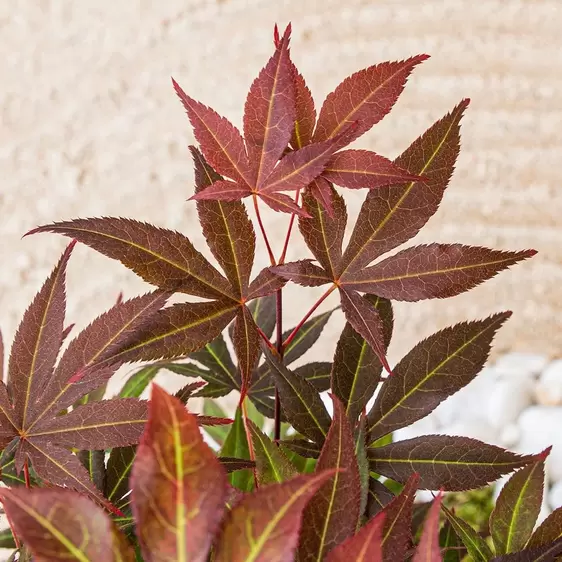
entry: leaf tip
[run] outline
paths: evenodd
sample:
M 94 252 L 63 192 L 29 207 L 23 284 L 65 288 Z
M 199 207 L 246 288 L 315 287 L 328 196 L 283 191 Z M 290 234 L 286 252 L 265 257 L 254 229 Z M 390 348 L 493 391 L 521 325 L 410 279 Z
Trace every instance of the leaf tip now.
M 551 445 L 538 454 L 536 456 L 537 460 L 540 461 L 545 461 L 548 457 L 550 454 L 552 449 L 552 445 Z

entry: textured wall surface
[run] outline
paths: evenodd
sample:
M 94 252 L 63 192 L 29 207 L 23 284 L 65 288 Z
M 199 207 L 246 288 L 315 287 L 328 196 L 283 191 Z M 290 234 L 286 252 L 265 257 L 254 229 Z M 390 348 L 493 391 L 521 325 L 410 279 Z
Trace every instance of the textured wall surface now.
M 465 295 L 449 300 L 397 306 L 398 327 L 391 357 L 397 358 L 423 336 L 454 322 L 511 307 L 516 312 L 497 339 L 496 353 L 512 348 L 562 356 L 562 192 L 560 188 L 562 136 L 562 6 L 559 0 L 385 0 L 248 0 L 84 1 L 60 0 L 3 0 L 0 4 L 0 165 L 0 324 L 9 342 L 23 311 L 58 258 L 66 241 L 54 235 L 43 234 L 21 239 L 22 233 L 38 224 L 80 216 L 119 215 L 134 217 L 186 232 L 199 248 L 206 248 L 195 219 L 195 204 L 185 202 L 192 192 L 191 165 L 186 146 L 193 141 L 188 122 L 169 82 L 172 74 L 189 93 L 239 124 L 247 88 L 272 51 L 272 23 L 293 21 L 292 53 L 319 102 L 349 73 L 379 61 L 399 59 L 425 51 L 433 57 L 416 70 L 394 111 L 359 142 L 392 158 L 465 96 L 473 101 L 463 121 L 463 146 L 456 173 L 440 210 L 416 241 L 455 241 L 508 249 L 537 248 L 540 255 Z M 147 288 L 131 272 L 84 247 L 77 248 L 70 264 L 68 289 L 69 318 L 81 326 L 112 303 L 121 288 L 129 297 Z M 290 290 L 287 299 L 287 322 L 295 322 L 317 290 Z M 273 215 L 269 224 L 275 240 L 284 234 L 287 216 Z M 290 259 L 305 255 L 303 244 L 296 239 Z M 340 316 L 328 328 L 333 344 L 342 321 Z M 360 207 L 360 194 L 347 198 L 351 213 Z M 316 357 L 329 352 L 316 349 Z

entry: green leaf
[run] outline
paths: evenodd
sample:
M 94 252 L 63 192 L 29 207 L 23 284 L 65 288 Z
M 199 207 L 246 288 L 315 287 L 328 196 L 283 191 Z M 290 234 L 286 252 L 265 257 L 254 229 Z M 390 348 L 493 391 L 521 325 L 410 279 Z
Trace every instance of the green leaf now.
M 308 501 L 333 473 L 325 472 L 312 475 L 302 475 L 283 483 L 266 486 L 253 493 L 247 495 L 227 514 L 215 551 L 214 562 L 266 562 L 290 560 L 297 544 L 303 511 Z
M 203 441 L 196 417 L 188 412 L 180 401 L 168 394 L 156 385 L 152 385 L 149 418 L 143 439 L 139 445 L 132 472 L 132 499 L 136 522 L 136 530 L 145 560 L 189 560 L 195 562 L 205 562 L 214 534 L 218 529 L 227 495 L 227 481 L 225 471 L 213 452 Z
M 309 562 L 322 560 L 329 551 L 355 533 L 359 521 L 361 490 L 359 470 L 355 453 L 355 446 L 350 425 L 341 402 L 334 396 L 334 418 L 316 466 L 316 472 L 320 473 L 332 469 L 336 472 L 309 502 L 303 513 L 303 520 L 307 522 L 301 530 L 298 558 L 300 562 Z
M 260 486 L 273 483 L 279 483 L 290 479 L 298 474 L 296 470 L 279 447 L 272 442 L 255 424 L 249 421 L 248 425 L 252 441 L 255 458 L 257 478 Z
M 440 531 L 439 539 L 439 543 L 442 549 L 443 562 L 461 562 L 468 552 L 463 546 L 457 533 L 454 529 L 451 523 L 446 519 Z
M 295 429 L 308 438 L 317 443 L 323 443 L 331 423 L 331 419 L 319 394 L 312 384 L 296 375 L 278 360 L 264 344 L 262 348 L 277 385 L 281 399 L 281 404 L 288 421 L 292 424 Z
M 474 562 L 487 562 L 493 558 L 493 554 L 485 539 L 480 536 L 470 525 L 455 515 L 448 509 L 442 505 L 442 510 L 455 531 L 468 551 L 468 553 Z
M 129 480 L 137 448 L 136 446 L 129 446 L 127 447 L 117 447 L 112 449 L 107 464 L 105 488 L 105 495 L 110 502 L 118 506 L 121 505 L 121 500 L 129 493 L 130 489 Z
M 545 474 L 544 470 L 545 460 L 550 450 L 546 450 L 538 461 L 519 470 L 510 478 L 503 488 L 497 500 L 496 505 L 490 517 L 490 529 L 497 555 L 515 552 L 523 549 L 531 536 L 541 509 L 542 504 Z
M 516 469 L 535 461 L 536 457 L 532 455 L 518 455 L 498 447 L 465 437 L 454 437 L 443 435 L 430 435 L 410 439 L 375 448 L 369 447 L 368 452 L 371 470 L 399 482 L 405 482 L 413 471 L 420 474 L 420 489 L 458 491 L 476 488 L 487 484 Z
M 357 428 L 355 440 L 355 454 L 358 465 L 360 480 L 361 497 L 360 504 L 360 517 L 358 521 L 358 528 L 362 523 L 362 519 L 365 513 L 367 506 L 369 490 L 370 471 L 366 448 L 366 417 L 362 415 Z
M 31 489 L 17 488 L 0 490 L 0 495 L 7 514 L 17 534 L 24 542 L 38 560 L 78 560 L 82 562 L 98 562 L 102 560 L 110 562 L 134 562 L 134 554 L 126 538 L 117 529 L 103 510 L 84 496 L 70 490 L 55 487 L 46 489 L 36 488 Z
M 139 397 L 158 373 L 163 366 L 158 365 L 151 365 L 144 367 L 129 377 L 123 386 L 119 394 L 119 397 L 124 398 L 135 397 Z
M 347 414 L 352 422 L 357 420 L 378 386 L 382 369 L 382 364 L 367 341 L 354 330 L 350 323 L 346 323 L 337 344 L 331 375 L 331 386 L 334 393 L 345 405 Z M 385 350 L 387 349 L 392 335 L 393 325 L 393 315 L 391 302 L 374 295 L 366 295 L 362 298 L 373 306 L 377 311 L 382 323 L 382 328 Z
M 11 530 L 12 529 L 8 528 L 0 531 L 0 548 L 16 548 L 15 541 Z
M 82 450 L 76 454 L 88 472 L 90 478 L 97 489 L 103 492 L 105 485 L 106 474 L 105 459 L 105 450 Z
M 488 357 L 494 335 L 512 313 L 506 312 L 494 315 L 482 321 L 465 322 L 438 332 L 419 343 L 398 364 L 393 370 L 393 375 L 385 380 L 368 416 L 369 444 L 383 436 L 423 418 L 437 407 L 439 403 L 465 386 L 480 372 Z
M 212 384 L 221 384 L 230 390 L 240 390 L 240 376 L 232 360 L 224 339 L 221 333 L 214 340 L 207 344 L 201 349 L 189 355 L 190 358 L 200 363 L 211 372 L 207 374 L 198 374 L 194 376 L 200 376 Z
M 234 423 L 230 426 L 230 430 L 220 451 L 220 457 L 231 457 L 246 460 L 251 460 L 250 452 L 243 420 L 241 408 L 238 407 L 235 414 Z M 233 487 L 245 492 L 250 491 L 253 487 L 253 479 L 252 474 L 248 471 L 235 472 L 229 475 L 228 480 Z

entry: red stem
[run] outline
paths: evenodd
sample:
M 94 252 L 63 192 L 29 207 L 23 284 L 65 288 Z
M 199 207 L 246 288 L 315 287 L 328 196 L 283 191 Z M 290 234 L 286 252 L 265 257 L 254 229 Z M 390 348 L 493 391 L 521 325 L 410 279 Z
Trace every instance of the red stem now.
M 28 461 L 29 460 L 25 459 L 23 467 L 25 482 L 26 488 L 29 489 L 31 488 L 30 478 L 28 465 Z
M 292 230 L 296 216 L 294 212 L 290 218 L 289 226 L 287 232 L 286 237 L 281 256 L 279 261 L 279 265 L 283 264 L 285 260 L 290 238 L 291 236 Z M 295 204 L 298 204 L 300 193 L 300 189 L 298 189 L 295 196 Z
M 271 350 L 275 350 L 276 348 L 272 343 L 264 332 L 256 325 L 256 327 L 260 336 L 261 336 L 264 341 L 268 346 Z
M 242 412 L 244 425 L 249 452 L 250 456 L 250 460 L 255 462 L 255 453 L 252 439 L 251 434 L 248 423 L 249 418 L 247 411 L 246 400 L 244 399 L 241 403 Z M 255 468 L 253 469 L 254 483 L 256 490 L 258 487 L 257 473 Z
M 276 348 L 281 361 L 283 360 L 284 349 L 283 340 L 282 317 L 282 289 L 279 289 L 276 294 L 276 333 L 277 337 Z M 278 444 L 281 437 L 281 407 L 280 398 L 277 386 L 275 388 L 274 417 L 274 442 Z
M 254 207 L 258 223 L 263 236 L 269 256 L 272 267 L 276 265 L 276 261 L 269 242 L 261 217 L 258 204 L 257 196 L 254 193 L 253 197 Z
M 284 350 L 291 342 L 297 334 L 300 329 L 303 325 L 310 317 L 320 305 L 337 287 L 337 285 L 333 284 L 317 301 L 313 306 L 307 313 L 283 343 Z

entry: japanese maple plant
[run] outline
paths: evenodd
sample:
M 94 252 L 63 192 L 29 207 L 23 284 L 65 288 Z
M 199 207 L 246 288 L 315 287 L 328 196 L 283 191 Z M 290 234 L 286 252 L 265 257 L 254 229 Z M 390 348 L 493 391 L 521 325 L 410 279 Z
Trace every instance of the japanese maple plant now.
M 0 384 L 1 498 L 10 526 L 2 536 L 2 544 L 15 543 L 14 560 L 280 562 L 362 561 L 553 560 L 562 553 L 562 513 L 558 509 L 534 532 L 542 501 L 546 451 L 522 456 L 467 437 L 431 435 L 393 443 L 392 433 L 428 415 L 438 404 L 473 380 L 486 362 L 495 333 L 511 314 L 505 311 L 443 329 L 420 342 L 392 368 L 385 357 L 393 332 L 393 302 L 451 297 L 468 290 L 535 253 L 532 249 L 512 252 L 455 244 L 413 245 L 383 259 L 378 259 L 414 237 L 438 208 L 453 172 L 460 147 L 460 121 L 470 101 L 464 100 L 434 124 L 393 161 L 364 149 L 346 148 L 390 112 L 415 67 L 428 56 L 373 65 L 347 78 L 326 98 L 317 116 L 312 95 L 289 55 L 290 25 L 282 36 L 275 30 L 274 53 L 250 88 L 244 109 L 243 134 L 229 121 L 187 95 L 174 80 L 173 85 L 191 123 L 199 147 L 190 147 L 195 169 L 194 195 L 200 226 L 220 271 L 181 233 L 123 217 L 79 219 L 38 227 L 28 234 L 51 231 L 73 240 L 26 312 L 11 347 L 7 383 Z M 76 241 L 119 261 L 156 288 L 150 293 L 117 303 L 68 343 L 72 326 L 65 325 L 65 271 Z M 445 492 L 479 488 L 515 470 L 490 517 L 488 533 L 476 531 L 443 502 Z M 316 311 L 330 294 L 337 292 L 346 322 L 331 360 L 290 366 L 318 341 L 334 310 Z M 326 289 L 294 328 L 283 329 L 283 288 L 288 283 Z M 193 378 L 174 397 L 153 383 L 150 402 L 139 398 L 161 368 Z M 279 248 L 272 244 L 259 205 L 287 214 L 287 235 Z M 105 385 L 119 367 L 136 361 L 147 363 L 127 379 L 118 397 L 104 399 Z M 344 190 L 361 190 L 366 196 L 345 248 L 343 242 L 348 220 Z M 242 198 L 247 198 L 271 265 L 253 275 L 256 234 Z M 309 253 L 298 261 L 286 262 L 288 245 L 297 238 L 295 221 Z M 237 391 L 240 402 L 232 420 L 213 399 Z M 432 503 L 413 506 L 417 489 L 438 490 Z M 202 415 L 190 413 L 185 404 L 193 395 L 205 398 Z M 166 303 L 177 293 L 201 297 L 197 302 Z M 263 419 L 273 419 L 271 434 Z

